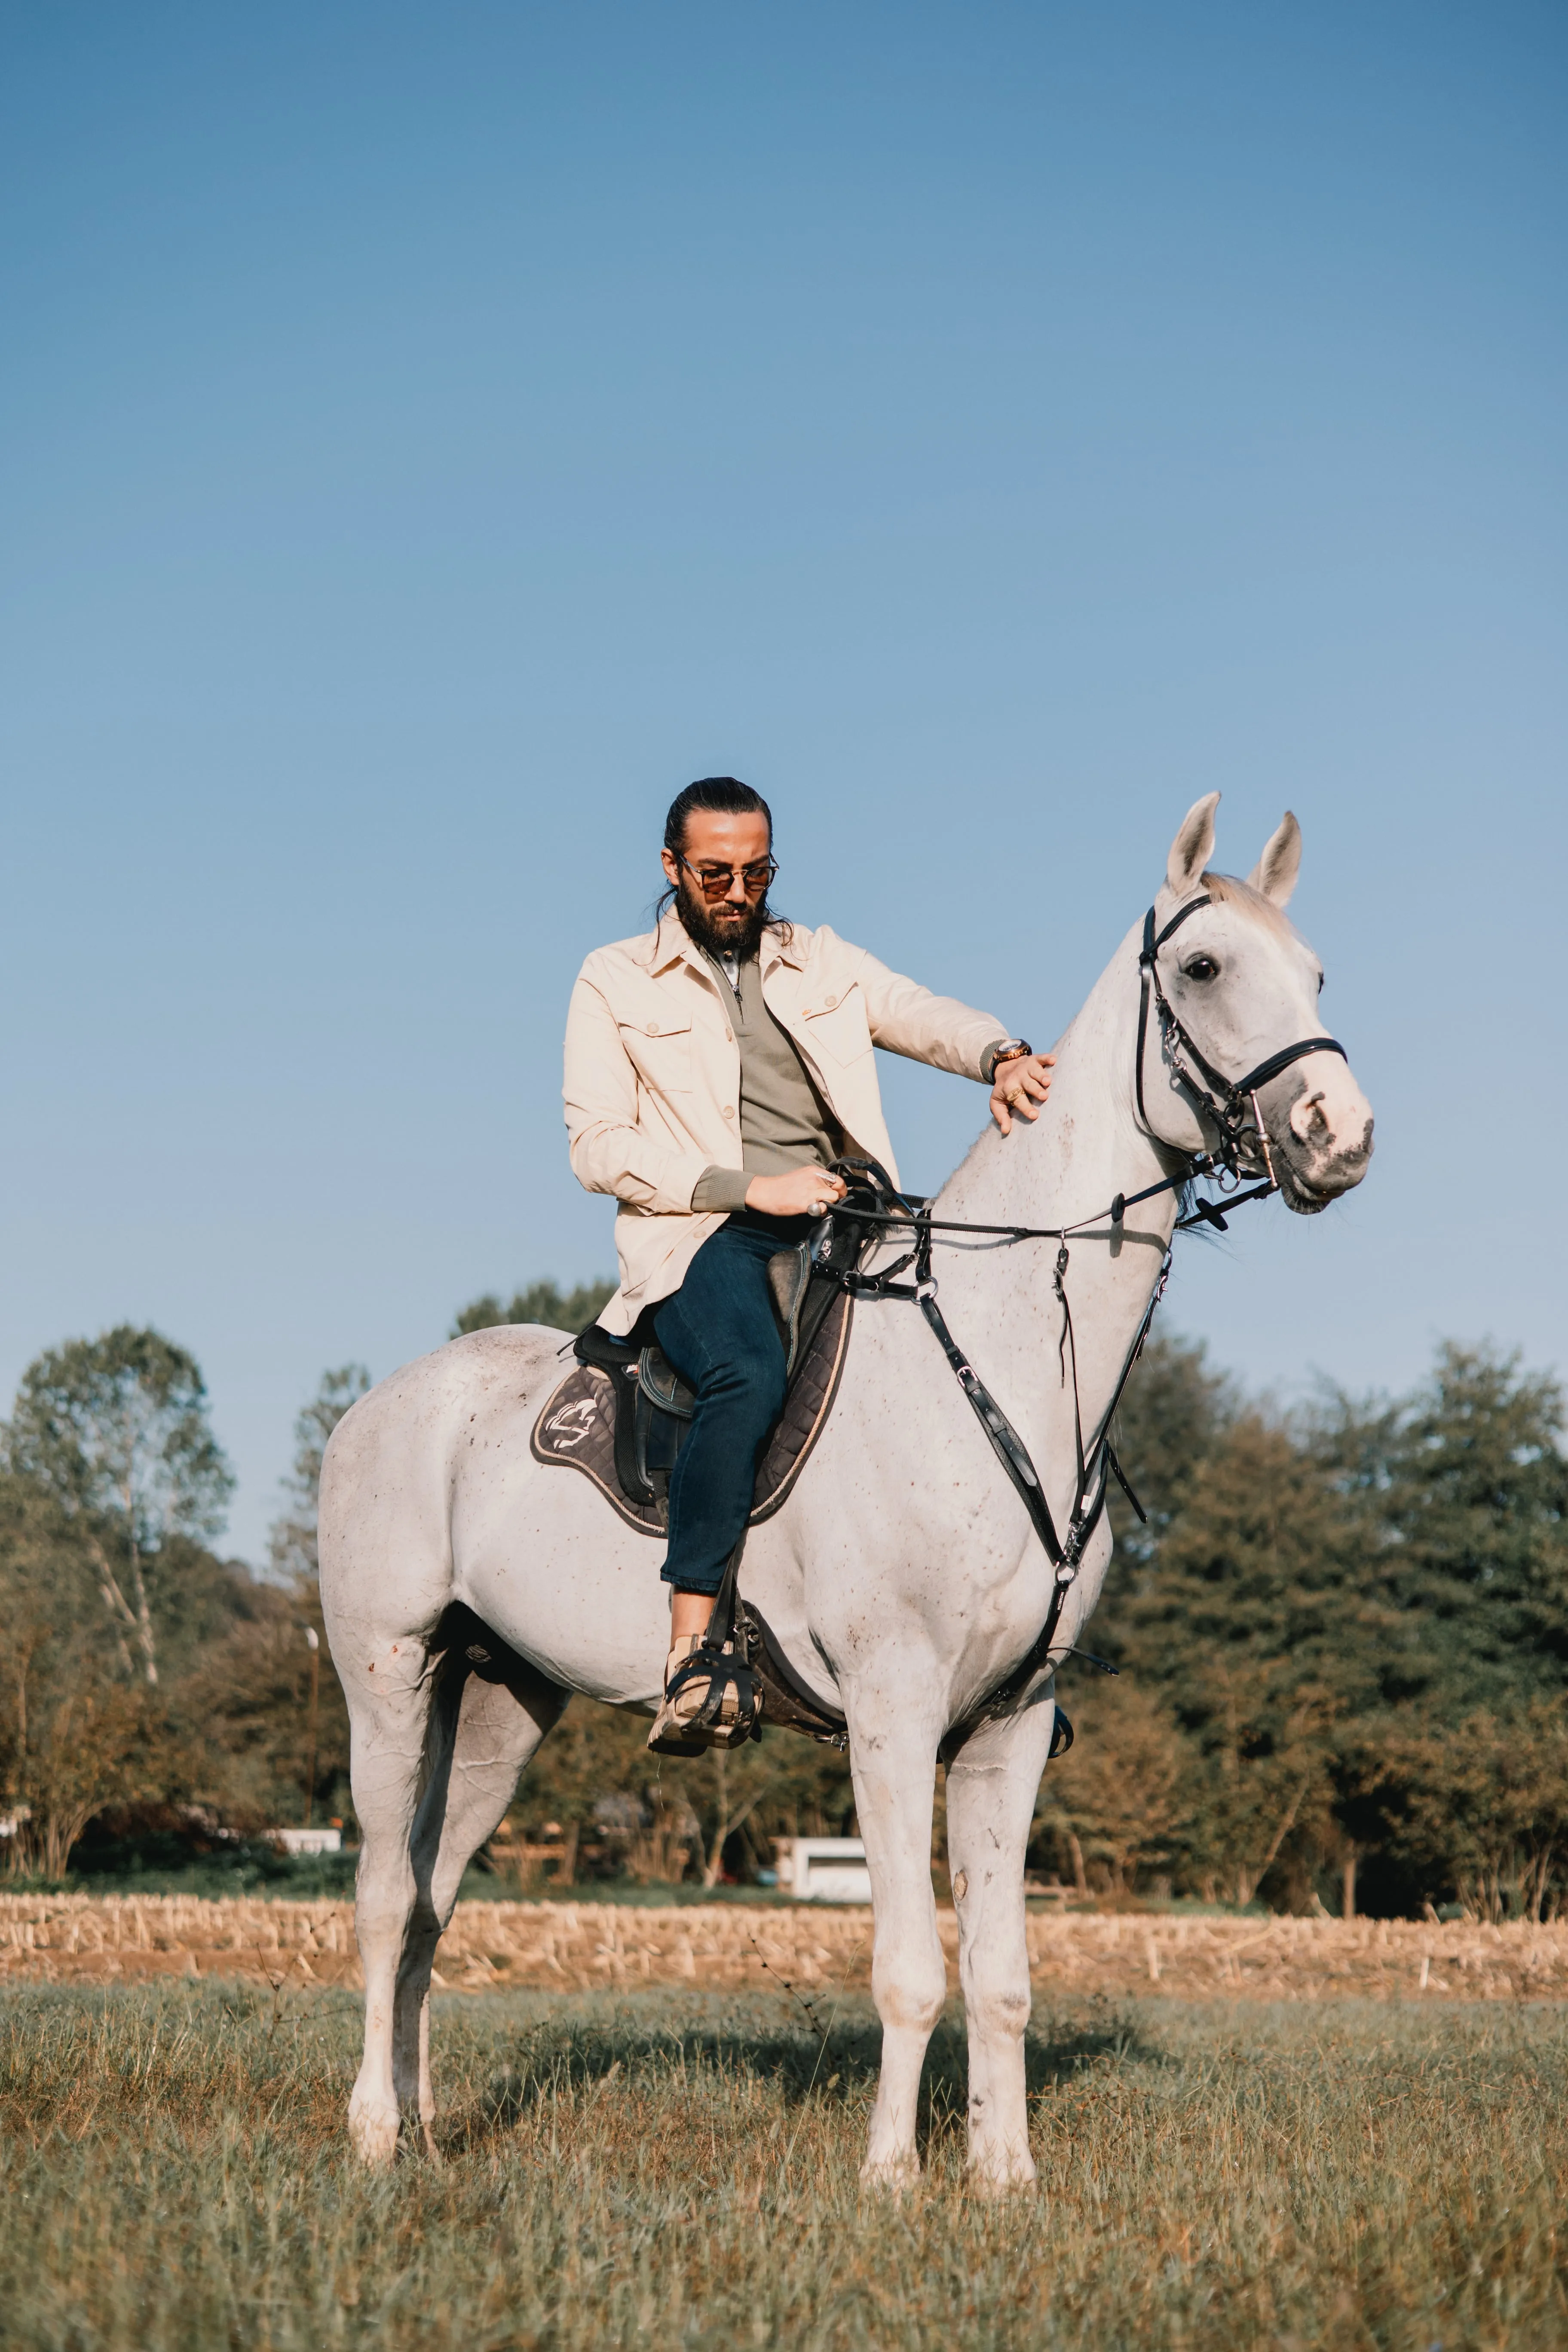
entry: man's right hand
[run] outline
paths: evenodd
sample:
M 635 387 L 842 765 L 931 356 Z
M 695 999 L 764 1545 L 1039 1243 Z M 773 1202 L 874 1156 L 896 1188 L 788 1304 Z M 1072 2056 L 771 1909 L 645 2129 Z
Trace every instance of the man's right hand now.
M 806 1166 L 780 1174 L 753 1176 L 745 1193 L 746 1208 L 781 1218 L 805 1215 L 820 1216 L 829 1205 L 846 1197 L 847 1188 L 844 1179 L 821 1168 Z

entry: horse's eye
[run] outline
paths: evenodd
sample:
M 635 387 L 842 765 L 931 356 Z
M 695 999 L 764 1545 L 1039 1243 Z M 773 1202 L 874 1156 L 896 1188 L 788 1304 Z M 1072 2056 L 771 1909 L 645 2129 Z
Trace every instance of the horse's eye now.
M 1318 981 L 1317 982 L 1318 992 L 1321 995 L 1323 988 L 1325 975 L 1321 971 L 1318 975 Z
M 1213 958 L 1206 956 L 1198 956 L 1184 968 L 1184 976 L 1194 981 L 1206 982 L 1218 976 L 1219 966 Z

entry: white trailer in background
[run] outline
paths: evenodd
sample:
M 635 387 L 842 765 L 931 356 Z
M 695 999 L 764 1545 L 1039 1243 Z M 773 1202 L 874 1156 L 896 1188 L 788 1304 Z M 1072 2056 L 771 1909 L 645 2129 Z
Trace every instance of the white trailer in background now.
M 775 1839 L 779 1887 L 796 1900 L 869 1905 L 871 1898 L 871 1881 L 863 1842 L 859 1839 L 796 1837 Z
M 335 1853 L 342 1851 L 342 1841 L 341 1829 L 334 1827 L 313 1828 L 277 1828 L 264 1832 L 268 1838 L 293 1856 Z

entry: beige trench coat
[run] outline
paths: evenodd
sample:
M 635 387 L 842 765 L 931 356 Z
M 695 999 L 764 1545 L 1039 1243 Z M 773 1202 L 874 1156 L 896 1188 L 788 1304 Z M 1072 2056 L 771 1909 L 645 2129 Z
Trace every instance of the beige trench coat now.
M 678 1290 L 697 1251 L 725 1218 L 691 1210 L 692 1192 L 706 1169 L 742 1167 L 740 1055 L 719 984 L 677 916 L 669 912 L 654 932 L 603 948 L 587 957 L 573 992 L 565 1037 L 563 1095 L 572 1167 L 586 1190 L 614 1194 L 622 1205 L 615 1225 L 621 1286 L 599 1318 L 610 1332 L 626 1333 L 645 1307 Z M 854 1151 L 876 1158 L 898 1180 L 881 1107 L 874 1045 L 965 1076 L 982 1078 L 982 1055 L 1009 1034 L 994 1018 L 901 977 L 830 930 L 796 926 L 766 933 L 761 951 L 763 999 L 793 1042 Z

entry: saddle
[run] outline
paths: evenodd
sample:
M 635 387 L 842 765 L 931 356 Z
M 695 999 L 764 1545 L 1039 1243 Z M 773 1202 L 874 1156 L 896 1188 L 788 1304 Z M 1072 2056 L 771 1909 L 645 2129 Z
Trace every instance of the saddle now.
M 624 1340 L 592 1324 L 574 1341 L 575 1366 L 555 1391 L 534 1425 L 530 1445 L 537 1461 L 575 1468 L 590 1478 L 626 1524 L 653 1538 L 666 1533 L 669 1478 L 689 1431 L 695 1396 L 661 1352 L 651 1328 L 652 1311 L 647 1311 Z M 808 1242 L 777 1252 L 767 1266 L 768 1284 L 786 1357 L 786 1402 L 759 1461 L 750 1526 L 773 1516 L 791 1493 L 831 1412 L 847 1354 L 854 1305 L 841 1276 L 859 1257 L 864 1236 L 848 1221 L 836 1220 L 831 1234 L 814 1260 Z

